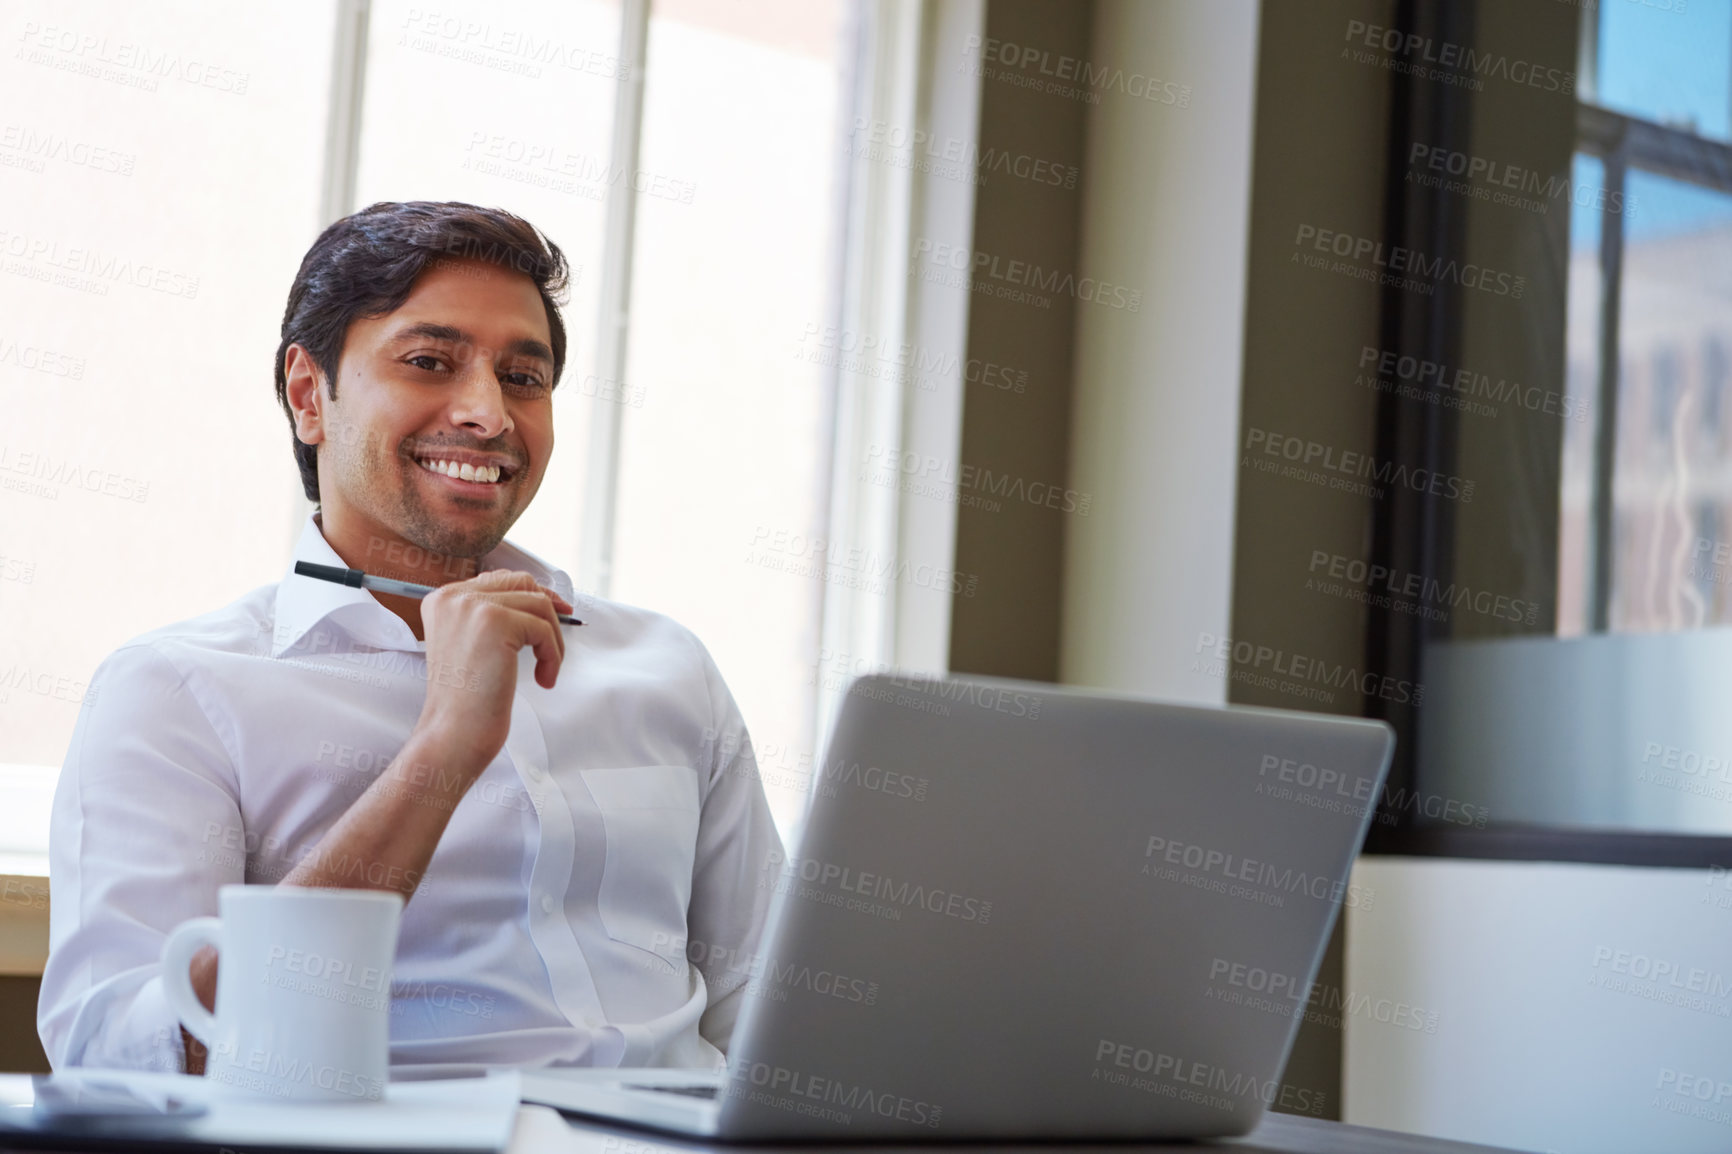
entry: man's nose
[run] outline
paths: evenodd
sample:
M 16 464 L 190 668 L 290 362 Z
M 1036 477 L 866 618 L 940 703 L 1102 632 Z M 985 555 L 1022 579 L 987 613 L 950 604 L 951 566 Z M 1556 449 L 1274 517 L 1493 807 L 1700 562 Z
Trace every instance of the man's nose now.
M 453 424 L 469 428 L 482 438 L 492 438 L 512 429 L 511 419 L 504 401 L 503 390 L 495 372 L 491 350 L 477 350 L 460 364 L 449 407 L 449 416 Z

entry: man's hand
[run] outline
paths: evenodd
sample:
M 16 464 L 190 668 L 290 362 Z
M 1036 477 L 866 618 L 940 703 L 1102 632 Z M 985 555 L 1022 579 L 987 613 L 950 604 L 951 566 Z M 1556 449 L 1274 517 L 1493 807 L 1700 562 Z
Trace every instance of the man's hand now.
M 535 680 L 546 689 L 554 686 L 566 649 L 558 613 L 571 613 L 573 607 L 560 595 L 537 584 L 528 573 L 494 569 L 471 579 L 442 586 L 423 600 L 421 609 L 428 666 L 427 696 L 417 729 L 427 732 L 447 754 L 448 763 L 471 768 L 477 777 L 500 751 L 509 732 L 520 650 L 529 645 L 536 655 Z
M 214 948 L 206 946 L 195 953 L 190 966 L 190 974 L 194 992 L 206 1010 L 214 1013 L 219 955 Z M 207 1054 L 206 1047 L 190 1034 L 183 1026 L 181 1031 L 188 1074 L 201 1075 L 205 1073 Z

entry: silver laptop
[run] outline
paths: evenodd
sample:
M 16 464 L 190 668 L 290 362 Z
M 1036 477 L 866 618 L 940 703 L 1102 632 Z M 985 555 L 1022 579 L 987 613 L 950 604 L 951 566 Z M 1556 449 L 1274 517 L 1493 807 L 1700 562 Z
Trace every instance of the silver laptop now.
M 524 1100 L 653 1129 L 722 1140 L 1179 1139 L 1244 1134 L 1272 1104 L 1300 1114 L 1324 1109 L 1321 1089 L 1280 1080 L 1324 947 L 1341 908 L 1374 900 L 1348 881 L 1392 756 L 1393 731 L 1381 722 L 1260 709 L 1190 707 L 1044 684 L 993 679 L 871 676 L 852 683 L 819 770 L 801 844 L 764 871 L 777 894 L 724 1071 L 549 1069 L 524 1073 Z

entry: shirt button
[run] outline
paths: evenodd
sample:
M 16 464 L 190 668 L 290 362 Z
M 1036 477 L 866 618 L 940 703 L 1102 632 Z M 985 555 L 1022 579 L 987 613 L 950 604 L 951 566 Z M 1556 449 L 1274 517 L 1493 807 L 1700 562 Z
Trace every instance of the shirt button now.
M 554 911 L 556 903 L 551 896 L 542 896 L 540 903 L 541 907 L 544 913 L 550 914 Z

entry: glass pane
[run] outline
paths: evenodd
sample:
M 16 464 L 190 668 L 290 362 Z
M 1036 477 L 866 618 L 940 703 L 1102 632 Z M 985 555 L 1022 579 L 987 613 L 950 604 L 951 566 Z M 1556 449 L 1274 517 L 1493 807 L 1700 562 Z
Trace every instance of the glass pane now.
M 658 1 L 653 7 L 647 54 L 639 203 L 627 378 L 640 403 L 624 410 L 613 594 L 668 613 L 695 630 L 712 651 L 751 728 L 767 793 L 785 837 L 802 811 L 812 760 L 814 667 L 824 584 L 808 574 L 823 557 L 824 496 L 829 467 L 824 369 L 813 360 L 790 355 L 831 294 L 842 77 L 840 0 L 781 0 L 744 5 L 728 0 Z
M 535 499 L 509 536 L 572 574 L 576 580 L 589 417 L 598 405 L 619 404 L 617 390 L 601 386 L 592 370 L 607 192 L 624 177 L 611 163 L 612 118 L 617 90 L 629 71 L 618 59 L 619 6 L 599 0 L 525 0 L 433 8 L 406 0 L 374 0 L 372 11 L 357 192 L 360 207 L 381 200 L 457 200 L 508 209 L 531 222 L 565 251 L 574 279 L 563 315 L 568 337 L 566 366 L 554 395 L 557 448 Z
M 1725 709 L 1725 664 L 1732 610 L 1726 591 L 1732 583 L 1732 476 L 1725 468 L 1728 375 L 1732 368 L 1732 197 L 1633 169 L 1625 177 L 1624 213 L 1575 223 L 1570 260 L 1565 373 L 1569 393 L 1591 398 L 1600 369 L 1598 247 L 1592 233 L 1622 226 L 1616 412 L 1593 411 L 1589 421 L 1563 423 L 1559 577 L 1561 634 L 1428 646 L 1426 710 L 1418 734 L 1418 780 L 1433 793 L 1469 799 L 1501 823 L 1723 835 L 1732 830 L 1732 790 L 1726 789 L 1725 750 L 1732 747 L 1732 714 Z M 1609 632 L 1586 626 L 1593 532 L 1588 491 L 1595 469 L 1591 431 L 1602 418 L 1612 420 Z M 1578 158 L 1578 183 L 1600 175 Z
M 1559 537 L 1558 635 L 1574 637 L 1591 626 L 1592 506 L 1596 399 L 1598 379 L 1602 279 L 1600 269 L 1604 213 L 1579 206 L 1606 203 L 1603 162 L 1594 157 L 1578 153 L 1573 159 L 1567 301 L 1565 381 L 1571 412 L 1582 412 L 1586 418 L 1564 422 Z
M 1606 0 L 1600 4 L 1597 102 L 1642 118 L 1722 139 L 1732 136 L 1732 0 L 1652 0 L 1646 3 Z
M 1732 574 L 1732 528 L 1727 519 L 1732 484 L 1723 464 L 1726 407 L 1723 396 L 1732 341 L 1732 197 L 1641 172 L 1631 172 L 1627 186 L 1640 211 L 1628 223 L 1621 298 L 1619 403 L 1614 481 L 1614 546 L 1611 626 L 1616 632 L 1676 631 L 1732 621 L 1726 581 Z
M 286 421 L 273 395 L 272 364 L 285 295 L 317 223 L 334 16 L 332 2 L 236 6 L 214 0 L 163 6 L 92 0 L 72 6 L 45 1 L 8 4 L 1 26 L 9 44 L 0 93 L 0 413 L 0 763 L 58 766 L 64 758 L 84 687 L 100 660 L 130 637 L 230 602 L 241 591 L 276 580 L 289 559 L 300 488 Z

